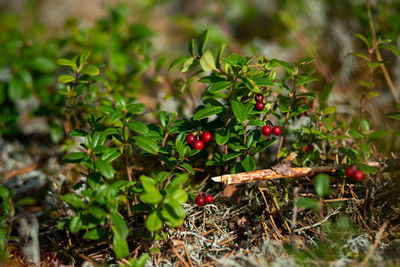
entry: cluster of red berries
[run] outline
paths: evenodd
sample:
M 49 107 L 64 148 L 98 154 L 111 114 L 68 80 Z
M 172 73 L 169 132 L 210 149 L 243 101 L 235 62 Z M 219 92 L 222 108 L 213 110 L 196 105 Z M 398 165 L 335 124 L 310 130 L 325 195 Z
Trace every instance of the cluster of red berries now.
M 357 166 L 352 166 L 345 169 L 345 176 L 348 178 L 352 178 L 356 181 L 359 182 L 363 181 L 366 177 L 366 175 L 360 170 L 358 170 Z
M 257 94 L 255 97 L 256 102 L 255 107 L 256 110 L 261 111 L 264 109 L 265 105 L 263 102 L 264 98 L 265 97 L 261 94 Z
M 213 203 L 214 199 L 212 195 L 206 195 L 205 197 L 201 195 L 197 196 L 195 199 L 195 203 L 199 206 L 204 206 L 205 204 L 209 204 Z
M 280 135 L 282 131 L 280 127 L 278 126 L 273 126 L 271 129 L 271 126 L 267 125 L 265 125 L 262 129 L 262 131 L 263 135 L 268 136 L 272 134 L 276 135 Z
M 195 137 L 195 135 L 191 133 L 187 135 L 186 136 L 185 141 L 195 149 L 201 150 L 203 149 L 205 144 L 209 143 L 212 139 L 213 138 L 211 133 L 208 131 L 206 131 L 199 136 L 197 133 Z

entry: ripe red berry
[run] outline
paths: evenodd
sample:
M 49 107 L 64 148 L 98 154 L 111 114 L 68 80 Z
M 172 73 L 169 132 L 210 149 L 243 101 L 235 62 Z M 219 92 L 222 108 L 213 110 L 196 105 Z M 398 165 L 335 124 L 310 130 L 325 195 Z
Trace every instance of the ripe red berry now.
M 357 169 L 355 166 L 352 166 L 345 169 L 345 175 L 347 178 L 351 178 Z
M 205 202 L 210 204 L 213 203 L 214 198 L 213 197 L 212 195 L 207 195 L 205 198 Z
M 195 136 L 193 134 L 190 134 L 186 135 L 185 141 L 190 145 L 194 143 L 195 139 Z
M 261 94 L 257 94 L 255 97 L 255 101 L 258 102 L 263 102 L 264 98 L 265 97 Z
M 280 127 L 278 126 L 274 126 L 272 129 L 272 133 L 275 135 L 280 135 L 282 131 Z
M 195 202 L 198 206 L 202 206 L 204 205 L 206 201 L 204 197 L 200 196 L 198 196 L 195 198 Z
M 196 140 L 193 144 L 193 148 L 195 149 L 202 150 L 204 147 L 204 142 L 201 140 Z
M 352 177 L 355 181 L 359 182 L 363 181 L 366 177 L 366 175 L 360 170 L 355 170 L 352 176 Z
M 212 139 L 212 134 L 208 131 L 204 132 L 201 136 L 201 140 L 205 143 L 207 143 L 211 141 Z
M 260 101 L 255 104 L 255 108 L 259 111 L 262 111 L 263 110 L 265 105 L 264 104 L 264 103 Z
M 271 127 L 270 127 L 267 125 L 263 127 L 262 130 L 263 135 L 267 136 L 271 135 L 272 131 Z

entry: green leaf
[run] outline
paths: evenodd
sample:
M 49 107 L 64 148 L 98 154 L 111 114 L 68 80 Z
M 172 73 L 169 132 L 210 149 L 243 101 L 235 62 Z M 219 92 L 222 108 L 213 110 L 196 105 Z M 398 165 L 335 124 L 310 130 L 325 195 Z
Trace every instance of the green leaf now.
M 400 120 L 400 112 L 390 112 L 386 114 L 386 116 L 387 118 Z
M 387 136 L 389 132 L 386 130 L 378 130 L 374 132 L 370 134 L 369 134 L 368 138 L 368 142 L 370 142 L 381 138 Z
M 167 126 L 169 120 L 168 113 L 166 111 L 162 111 L 160 112 L 159 113 L 159 119 L 162 125 L 165 127 Z
M 136 261 L 136 266 L 132 266 L 135 267 L 144 267 L 146 263 L 150 258 L 149 254 L 147 253 L 145 253 L 141 255 Z
M 28 63 L 31 68 L 39 71 L 44 73 L 48 73 L 54 71 L 57 67 L 54 62 L 54 61 L 49 59 L 49 58 L 42 56 L 38 56 L 34 58 Z
M 169 173 L 165 171 L 161 171 L 163 172 L 158 173 L 156 179 L 157 183 L 159 184 L 166 180 L 168 178 L 169 174 Z
M 198 53 L 201 57 L 203 55 L 205 48 L 205 46 L 208 40 L 209 35 L 209 31 L 207 28 L 202 34 L 198 36 L 197 41 L 197 45 Z
M 136 136 L 138 137 L 134 137 L 135 144 L 147 152 L 151 153 L 152 154 L 157 154 L 159 149 L 157 142 L 156 142 L 150 137 L 140 136 Z
M 112 246 L 113 244 L 113 249 L 118 259 L 122 259 L 127 257 L 129 254 L 129 248 L 126 239 L 119 237 L 121 236 L 115 235 L 113 237 Z
M 330 193 L 330 180 L 328 175 L 324 174 L 318 174 L 315 181 L 315 190 L 318 196 L 323 197 L 328 196 Z
M 72 207 L 76 209 L 84 209 L 86 206 L 82 199 L 76 195 L 71 193 L 69 193 L 60 197 L 60 198 Z
M 79 58 L 79 66 L 82 67 L 85 63 L 86 65 L 87 60 L 89 57 L 91 53 L 90 51 L 86 51 L 82 53 L 82 54 Z
M 75 62 L 71 60 L 65 59 L 58 59 L 57 62 L 58 65 L 67 66 L 71 67 L 72 71 L 75 73 L 77 69 L 77 66 Z
M 361 119 L 361 125 L 363 129 L 365 132 L 369 132 L 370 131 L 370 127 L 368 121 L 365 119 Z
M 74 77 L 70 75 L 62 74 L 64 75 L 60 75 L 58 78 L 58 82 L 63 83 L 67 83 L 71 82 L 75 80 L 75 77 Z
M 209 71 L 216 70 L 216 67 L 213 55 L 211 51 L 212 50 L 207 50 L 201 58 L 200 60 L 200 64 L 201 66 L 204 71 Z
M 158 231 L 161 228 L 162 224 L 162 219 L 161 219 L 158 211 L 157 210 L 153 210 L 148 216 L 146 220 L 145 225 L 148 230 L 152 232 Z
M 89 134 L 85 131 L 81 129 L 74 129 L 70 131 L 69 136 L 74 137 L 83 137 L 88 135 Z
M 185 155 L 185 146 L 181 140 L 177 139 L 176 139 L 175 143 L 176 145 L 177 151 L 181 159 L 183 159 Z
M 25 197 L 23 198 L 18 200 L 15 204 L 15 206 L 30 205 L 35 204 L 35 202 L 36 202 L 34 198 L 29 197 Z
M 185 190 L 181 189 L 177 189 L 172 192 L 170 197 L 177 202 L 177 203 L 182 204 L 186 203 L 188 199 L 188 196 Z
M 246 107 L 243 103 L 232 100 L 231 102 L 230 100 L 231 107 L 234 114 L 236 118 L 239 122 L 244 123 L 247 119 L 247 111 Z
M 92 76 L 96 76 L 100 74 L 100 70 L 94 65 L 93 65 L 89 64 L 91 65 L 86 65 L 82 68 L 81 72 L 82 74 L 86 74 Z
M 206 107 L 200 110 L 198 110 L 195 114 L 194 113 L 193 120 L 200 120 L 208 117 L 214 115 L 221 113 L 223 111 L 223 107 L 221 106 L 206 106 Z
M 192 57 L 190 57 L 186 59 L 183 64 L 181 70 L 181 72 L 187 72 L 192 64 L 193 64 L 194 60 L 194 58 Z
M 147 134 L 149 130 L 146 124 L 143 123 L 138 121 L 130 121 L 132 122 L 128 122 L 126 125 L 129 129 L 140 134 Z
M 95 163 L 95 165 L 97 169 L 104 177 L 108 179 L 112 179 L 114 176 L 114 169 L 111 164 L 105 161 L 101 160 L 97 160 Z
M 312 209 L 317 212 L 319 209 L 319 204 L 317 200 L 310 198 L 301 198 L 296 201 L 295 205 L 298 207 L 306 209 Z
M 216 132 L 216 136 L 215 139 L 217 144 L 220 145 L 224 145 L 229 139 L 229 131 L 225 129 L 221 129 L 223 130 L 219 130 Z
M 241 155 L 242 154 L 241 152 L 237 152 L 237 153 L 228 154 L 224 154 L 222 157 L 222 161 L 227 161 L 237 157 Z
M 97 241 L 102 241 L 106 239 L 107 233 L 106 229 L 100 228 L 94 228 L 83 235 L 83 239 L 89 239 Z
M 328 106 L 324 108 L 322 113 L 325 115 L 328 115 L 333 113 L 336 112 L 336 108 L 333 106 Z
M 169 69 L 170 70 L 174 67 L 187 61 L 187 59 L 192 58 L 190 57 L 180 57 L 176 59 L 170 64 Z
M 74 234 L 78 232 L 80 229 L 82 225 L 82 221 L 79 215 L 78 215 L 74 217 L 73 217 L 70 222 L 69 224 L 69 228 L 71 232 L 72 233 Z
M 181 163 L 180 166 L 184 168 L 186 170 L 193 175 L 195 174 L 195 172 L 193 168 L 192 168 L 190 164 L 186 163 Z
M 353 35 L 361 40 L 366 44 L 368 48 L 371 46 L 369 40 L 363 35 L 359 33 L 353 33 Z
M 121 152 L 116 148 L 109 148 L 101 155 L 100 159 L 104 161 L 110 162 L 118 158 L 121 154 Z
M 392 44 L 389 44 L 385 45 L 379 45 L 379 48 L 382 49 L 390 50 L 392 52 L 397 56 L 399 56 L 400 55 L 400 51 L 396 45 Z
M 223 43 L 219 46 L 221 47 L 219 48 L 216 60 L 216 66 L 217 68 L 221 68 L 221 63 L 222 55 L 226 45 L 227 44 Z
M 140 194 L 140 195 L 139 199 L 148 204 L 152 204 L 152 205 L 160 203 L 163 199 L 163 196 L 158 190 L 156 191 L 147 192 Z
M 26 97 L 26 94 L 27 90 L 25 85 L 21 78 L 20 79 L 19 75 L 13 75 L 10 82 L 8 86 L 8 94 L 9 98 L 13 101 L 16 101 L 20 99 L 21 98 Z
M 212 93 L 216 93 L 224 90 L 232 86 L 232 82 L 228 81 L 221 81 L 213 83 L 212 83 L 209 88 L 209 91 Z
M 112 228 L 115 234 L 124 239 L 128 237 L 129 231 L 128 227 L 125 221 L 122 216 L 117 213 L 112 213 L 111 216 L 111 218 L 113 226 Z
M 188 50 L 190 54 L 194 57 L 195 56 L 194 54 L 194 50 L 195 40 L 193 37 L 188 43 Z
M 256 167 L 255 162 L 252 156 L 248 155 L 247 155 L 243 161 L 241 163 L 245 171 L 248 172 L 254 171 Z
M 355 138 L 359 138 L 360 139 L 364 138 L 364 135 L 357 130 L 353 129 L 349 130 L 349 135 Z

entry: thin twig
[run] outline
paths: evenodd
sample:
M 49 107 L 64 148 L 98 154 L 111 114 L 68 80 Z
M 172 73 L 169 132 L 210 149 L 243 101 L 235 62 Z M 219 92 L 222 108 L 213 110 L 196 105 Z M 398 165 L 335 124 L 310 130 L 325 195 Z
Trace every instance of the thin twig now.
M 366 264 L 369 260 L 372 255 L 376 249 L 379 243 L 383 236 L 383 234 L 389 222 L 390 221 L 385 221 L 379 230 L 376 236 L 376 237 L 375 241 L 373 245 L 369 251 L 367 255 L 362 262 L 361 265 L 366 265 Z
M 328 215 L 322 220 L 314 224 L 297 229 L 294 230 L 295 233 L 297 233 L 313 228 L 317 227 L 322 224 L 326 222 L 330 217 L 335 215 L 339 213 L 340 209 L 336 209 L 336 210 L 332 212 L 332 213 Z

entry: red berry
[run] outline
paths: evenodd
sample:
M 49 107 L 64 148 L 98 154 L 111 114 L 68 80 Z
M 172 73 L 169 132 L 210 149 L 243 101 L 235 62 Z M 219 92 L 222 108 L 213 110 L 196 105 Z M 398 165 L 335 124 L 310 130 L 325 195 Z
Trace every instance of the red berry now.
M 206 201 L 204 197 L 200 196 L 198 196 L 195 198 L 195 202 L 198 206 L 202 206 L 204 205 Z
M 272 131 L 271 127 L 270 127 L 266 125 L 266 126 L 263 127 L 262 130 L 263 135 L 267 136 L 271 135 Z
M 190 145 L 194 143 L 195 139 L 195 136 L 193 134 L 190 134 L 186 135 L 185 141 Z
M 345 169 L 345 175 L 347 178 L 351 178 L 357 169 L 355 166 L 351 166 L 353 167 L 349 167 Z
M 265 105 L 264 104 L 264 103 L 260 101 L 255 104 L 255 108 L 260 111 L 262 111 L 263 110 Z
M 278 126 L 274 126 L 272 129 L 272 133 L 275 135 L 280 135 L 282 131 L 280 127 Z
M 366 176 L 363 172 L 359 170 L 355 170 L 352 176 L 355 181 L 359 182 L 363 181 L 366 177 Z
M 214 198 L 213 197 L 212 195 L 207 195 L 205 198 L 205 202 L 210 204 L 213 203 Z
M 204 147 L 204 142 L 202 140 L 198 140 L 193 143 L 193 148 L 195 149 L 202 150 Z
M 255 97 L 256 102 L 262 102 L 264 100 L 264 96 L 261 94 L 257 94 Z
M 212 134 L 208 131 L 204 132 L 201 136 L 201 140 L 205 143 L 207 143 L 211 141 L 212 139 Z

